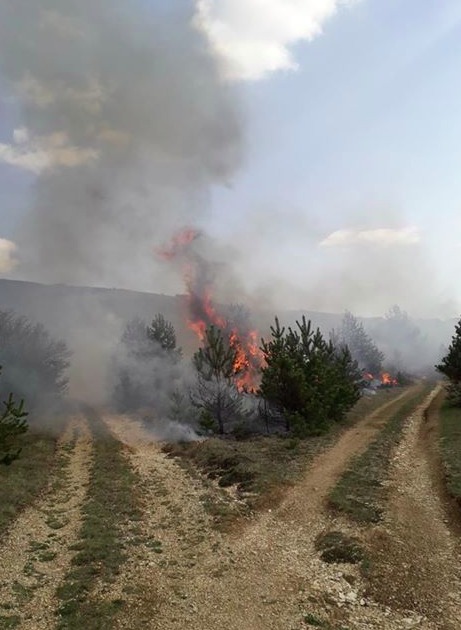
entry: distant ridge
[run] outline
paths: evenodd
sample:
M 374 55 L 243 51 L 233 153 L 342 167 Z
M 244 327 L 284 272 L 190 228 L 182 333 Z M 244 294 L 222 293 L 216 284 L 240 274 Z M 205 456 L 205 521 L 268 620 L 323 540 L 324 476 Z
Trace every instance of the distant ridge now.
M 161 313 L 172 322 L 176 329 L 179 343 L 187 349 L 195 347 L 197 343 L 196 338 L 186 325 L 187 314 L 184 295 L 169 295 L 143 292 L 127 289 L 96 287 L 72 286 L 61 284 L 44 284 L 20 280 L 0 279 L 0 310 L 11 310 L 32 320 L 43 323 L 54 333 L 67 339 L 69 331 L 76 327 L 80 330 L 98 328 L 106 323 L 113 325 L 117 322 L 121 325 L 132 318 L 137 317 L 150 321 L 156 313 Z M 267 333 L 277 313 L 282 323 L 292 324 L 303 315 L 312 320 L 314 326 L 318 326 L 326 333 L 339 325 L 342 317 L 341 313 L 327 313 L 305 310 L 285 310 L 277 312 L 260 311 L 253 313 L 254 324 L 263 335 Z M 423 333 L 432 339 L 450 340 L 455 320 L 417 319 L 416 322 Z M 362 318 L 365 324 L 376 322 L 382 318 Z

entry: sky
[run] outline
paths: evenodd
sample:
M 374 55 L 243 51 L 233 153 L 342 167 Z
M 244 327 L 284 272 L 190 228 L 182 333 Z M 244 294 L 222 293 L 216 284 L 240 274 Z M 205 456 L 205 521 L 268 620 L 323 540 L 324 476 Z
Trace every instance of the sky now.
M 223 153 L 225 161 L 213 155 L 214 166 L 200 176 L 199 204 L 208 205 L 207 211 L 177 212 L 177 222 L 162 222 L 162 240 L 182 223 L 202 227 L 220 246 L 242 293 L 258 298 L 270 292 L 279 303 L 291 308 L 343 311 L 346 307 L 364 315 L 377 315 L 396 302 L 414 315 L 452 317 L 461 312 L 461 180 L 459 176 L 461 157 L 461 4 L 456 0 L 376 0 L 193 0 L 184 3 L 188 28 L 204 41 L 218 75 L 207 85 L 222 125 L 216 147 L 216 130 L 210 134 L 210 151 Z M 168 273 L 150 271 L 151 259 L 130 261 L 130 273 L 115 271 L 113 248 L 105 247 L 111 264 L 97 272 L 75 273 L 70 266 L 58 276 L 54 273 L 55 259 L 36 274 L 37 264 L 22 264 L 32 240 L 27 227 L 34 206 L 45 179 L 101 162 L 99 147 L 76 144 L 73 120 L 67 131 L 49 128 L 41 136 L 36 130 L 24 97 L 39 91 L 25 52 L 22 63 L 0 65 L 0 275 L 49 281 L 82 282 L 174 293 L 180 290 L 180 281 Z M 209 101 L 200 101 L 196 129 L 201 129 L 210 116 Z M 51 0 L 40 0 L 48 24 L 58 25 Z M 160 19 L 160 0 L 143 0 L 145 10 Z M 157 152 L 160 135 L 157 129 L 150 139 L 153 152 Z M 8 19 L 20 26 L 22 17 L 4 9 Z M 2 56 L 19 54 L 13 47 L 0 49 Z M 60 19 L 60 46 L 67 46 Z M 150 164 L 154 180 L 160 161 Z M 199 164 L 207 163 L 205 142 Z M 76 2 L 65 0 L 70 15 Z M 111 226 L 110 233 L 118 244 L 119 235 Z M 235 118 L 234 127 L 225 127 L 226 120 Z M 164 153 L 171 156 L 171 143 L 167 143 Z M 139 42 L 149 41 L 148 34 L 143 33 Z M 139 210 L 140 220 L 147 220 L 143 210 Z M 182 84 L 172 94 L 182 94 Z

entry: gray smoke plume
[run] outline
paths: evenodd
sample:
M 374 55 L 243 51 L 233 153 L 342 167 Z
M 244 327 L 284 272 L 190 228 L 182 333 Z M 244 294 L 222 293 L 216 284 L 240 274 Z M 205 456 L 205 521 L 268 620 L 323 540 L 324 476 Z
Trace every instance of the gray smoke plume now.
M 18 130 L 15 137 L 29 168 L 38 174 L 33 204 L 18 237 L 19 276 L 42 281 L 115 286 L 172 291 L 172 279 L 164 269 L 155 275 L 153 249 L 170 236 L 171 232 L 206 215 L 210 185 L 227 182 L 240 162 L 242 151 L 241 115 L 234 88 L 222 84 L 204 36 L 191 26 L 192 13 L 170 1 L 167 8 L 140 0 L 125 2 L 107 0 L 0 0 L 0 72 L 21 107 L 24 128 Z

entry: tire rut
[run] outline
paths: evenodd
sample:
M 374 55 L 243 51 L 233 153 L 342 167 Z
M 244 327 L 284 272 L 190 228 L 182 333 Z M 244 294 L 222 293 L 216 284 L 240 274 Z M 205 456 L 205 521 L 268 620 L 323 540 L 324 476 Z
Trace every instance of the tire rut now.
M 384 524 L 372 533 L 376 565 L 373 570 L 371 585 L 375 596 L 386 600 L 394 606 L 413 609 L 431 620 L 435 628 L 446 630 L 459 630 L 461 622 L 461 551 L 460 539 L 455 529 L 440 479 L 439 461 L 433 449 L 437 447 L 433 442 L 437 431 L 429 431 L 425 422 L 427 409 L 431 410 L 431 403 L 441 393 L 438 387 L 430 399 L 412 415 L 406 427 L 402 441 L 396 451 L 389 482 L 390 497 Z
M 107 419 L 111 429 L 130 449 L 132 463 L 142 478 L 146 514 L 142 524 L 144 543 L 134 550 L 118 591 L 128 603 L 126 611 L 119 618 L 117 628 L 134 628 L 209 630 L 221 627 L 231 630 L 276 630 L 290 628 L 307 628 L 306 615 L 311 610 L 322 610 L 329 620 L 355 629 L 384 628 L 391 630 L 403 628 L 401 616 L 371 601 L 365 606 L 358 605 L 360 597 L 349 606 L 338 605 L 342 594 L 351 591 L 350 579 L 355 581 L 354 590 L 360 592 L 363 588 L 357 568 L 348 566 L 348 575 L 333 565 L 326 565 L 315 550 L 315 539 L 319 533 L 337 526 L 338 522 L 324 506 L 328 493 L 351 458 L 365 448 L 396 409 L 416 392 L 414 387 L 385 405 L 344 433 L 335 444 L 315 459 L 302 482 L 287 492 L 284 502 L 276 509 L 261 514 L 244 530 L 232 535 L 222 535 L 214 530 L 201 502 L 202 485 L 191 479 L 174 461 L 168 459 L 152 441 L 140 425 L 119 417 Z M 160 543 L 154 555 L 145 547 L 148 540 Z M 128 585 L 136 591 L 127 597 Z
M 196 582 L 201 572 L 221 572 L 232 560 L 232 555 L 221 534 L 214 529 L 212 520 L 205 510 L 202 499 L 207 490 L 200 480 L 191 478 L 176 462 L 165 455 L 140 422 L 120 416 L 108 416 L 104 420 L 114 436 L 126 445 L 128 456 L 134 469 L 140 477 L 143 517 L 139 525 L 139 535 L 130 545 L 129 557 L 118 580 L 111 588 L 110 598 L 117 597 L 128 602 L 125 612 L 115 623 L 114 628 L 182 628 L 184 621 L 196 613 L 196 606 L 190 597 L 189 584 Z M 169 611 L 168 618 L 164 617 L 165 609 Z
M 68 547 L 77 541 L 81 523 L 81 508 L 86 495 L 89 476 L 92 440 L 88 425 L 82 417 L 78 416 L 71 419 L 58 442 L 56 455 L 58 464 L 47 492 L 37 503 L 27 508 L 17 519 L 9 531 L 0 549 L 2 564 L 0 570 L 0 601 L 15 627 L 25 630 L 49 630 L 56 625 L 56 611 L 58 603 L 55 593 L 70 566 L 72 554 Z

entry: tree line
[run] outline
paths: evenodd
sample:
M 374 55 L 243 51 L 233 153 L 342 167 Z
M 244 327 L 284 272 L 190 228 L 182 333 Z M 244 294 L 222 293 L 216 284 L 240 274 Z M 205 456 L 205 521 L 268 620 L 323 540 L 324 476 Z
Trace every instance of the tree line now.
M 264 361 L 257 390 L 250 394 L 237 388 L 238 373 L 235 346 L 229 342 L 230 331 L 237 322 L 243 326 L 250 316 L 244 307 L 237 305 L 230 309 L 229 324 L 221 329 L 211 326 L 206 331 L 204 341 L 190 362 L 184 359 L 173 325 L 158 313 L 149 325 L 139 319 L 132 320 L 125 326 L 113 358 L 109 386 L 117 409 L 127 412 L 142 408 L 152 410 L 158 416 L 200 427 L 206 433 L 285 431 L 301 436 L 322 432 L 333 423 L 341 421 L 363 392 L 363 372 L 377 374 L 382 369 L 385 357 L 360 320 L 347 311 L 339 327 L 326 337 L 304 317 L 292 327 L 284 327 L 276 317 L 268 338 L 260 340 Z M 42 406 L 47 410 L 67 393 L 70 351 L 64 342 L 53 338 L 43 326 L 9 312 L 0 311 L 0 399 L 3 403 L 0 412 L 0 462 L 10 463 L 18 453 L 15 443 Z M 461 398 L 461 333 L 458 329 L 447 356 L 437 368 L 451 378 L 453 399 Z M 422 337 L 405 312 L 394 306 L 384 319 L 383 324 L 392 333 L 397 328 L 416 345 Z
M 261 339 L 261 352 L 264 360 L 260 372 L 260 383 L 254 392 L 241 391 L 237 384 L 240 376 L 237 358 L 237 349 L 231 341 L 228 327 L 219 328 L 212 325 L 206 329 L 202 345 L 194 354 L 190 365 L 182 361 L 182 350 L 178 348 L 174 327 L 159 313 L 149 325 L 141 320 L 133 320 L 125 326 L 114 362 L 116 369 L 114 398 L 119 410 L 126 411 L 144 408 L 171 419 L 195 423 L 206 433 L 215 433 L 282 430 L 302 437 L 326 431 L 332 423 L 340 422 L 360 397 L 364 386 L 363 371 L 378 372 L 385 357 L 366 332 L 362 323 L 350 313 L 346 313 L 340 327 L 327 338 L 304 317 L 293 327 L 282 326 L 276 317 L 268 339 Z
M 11 464 L 19 455 L 18 437 L 26 432 L 30 423 L 30 411 L 35 416 L 46 410 L 49 414 L 51 408 L 60 400 L 67 390 L 68 381 L 66 373 L 69 366 L 70 352 L 65 343 L 52 337 L 43 325 L 34 323 L 9 311 L 0 311 L 0 399 L 2 406 L 0 410 L 0 464 Z

